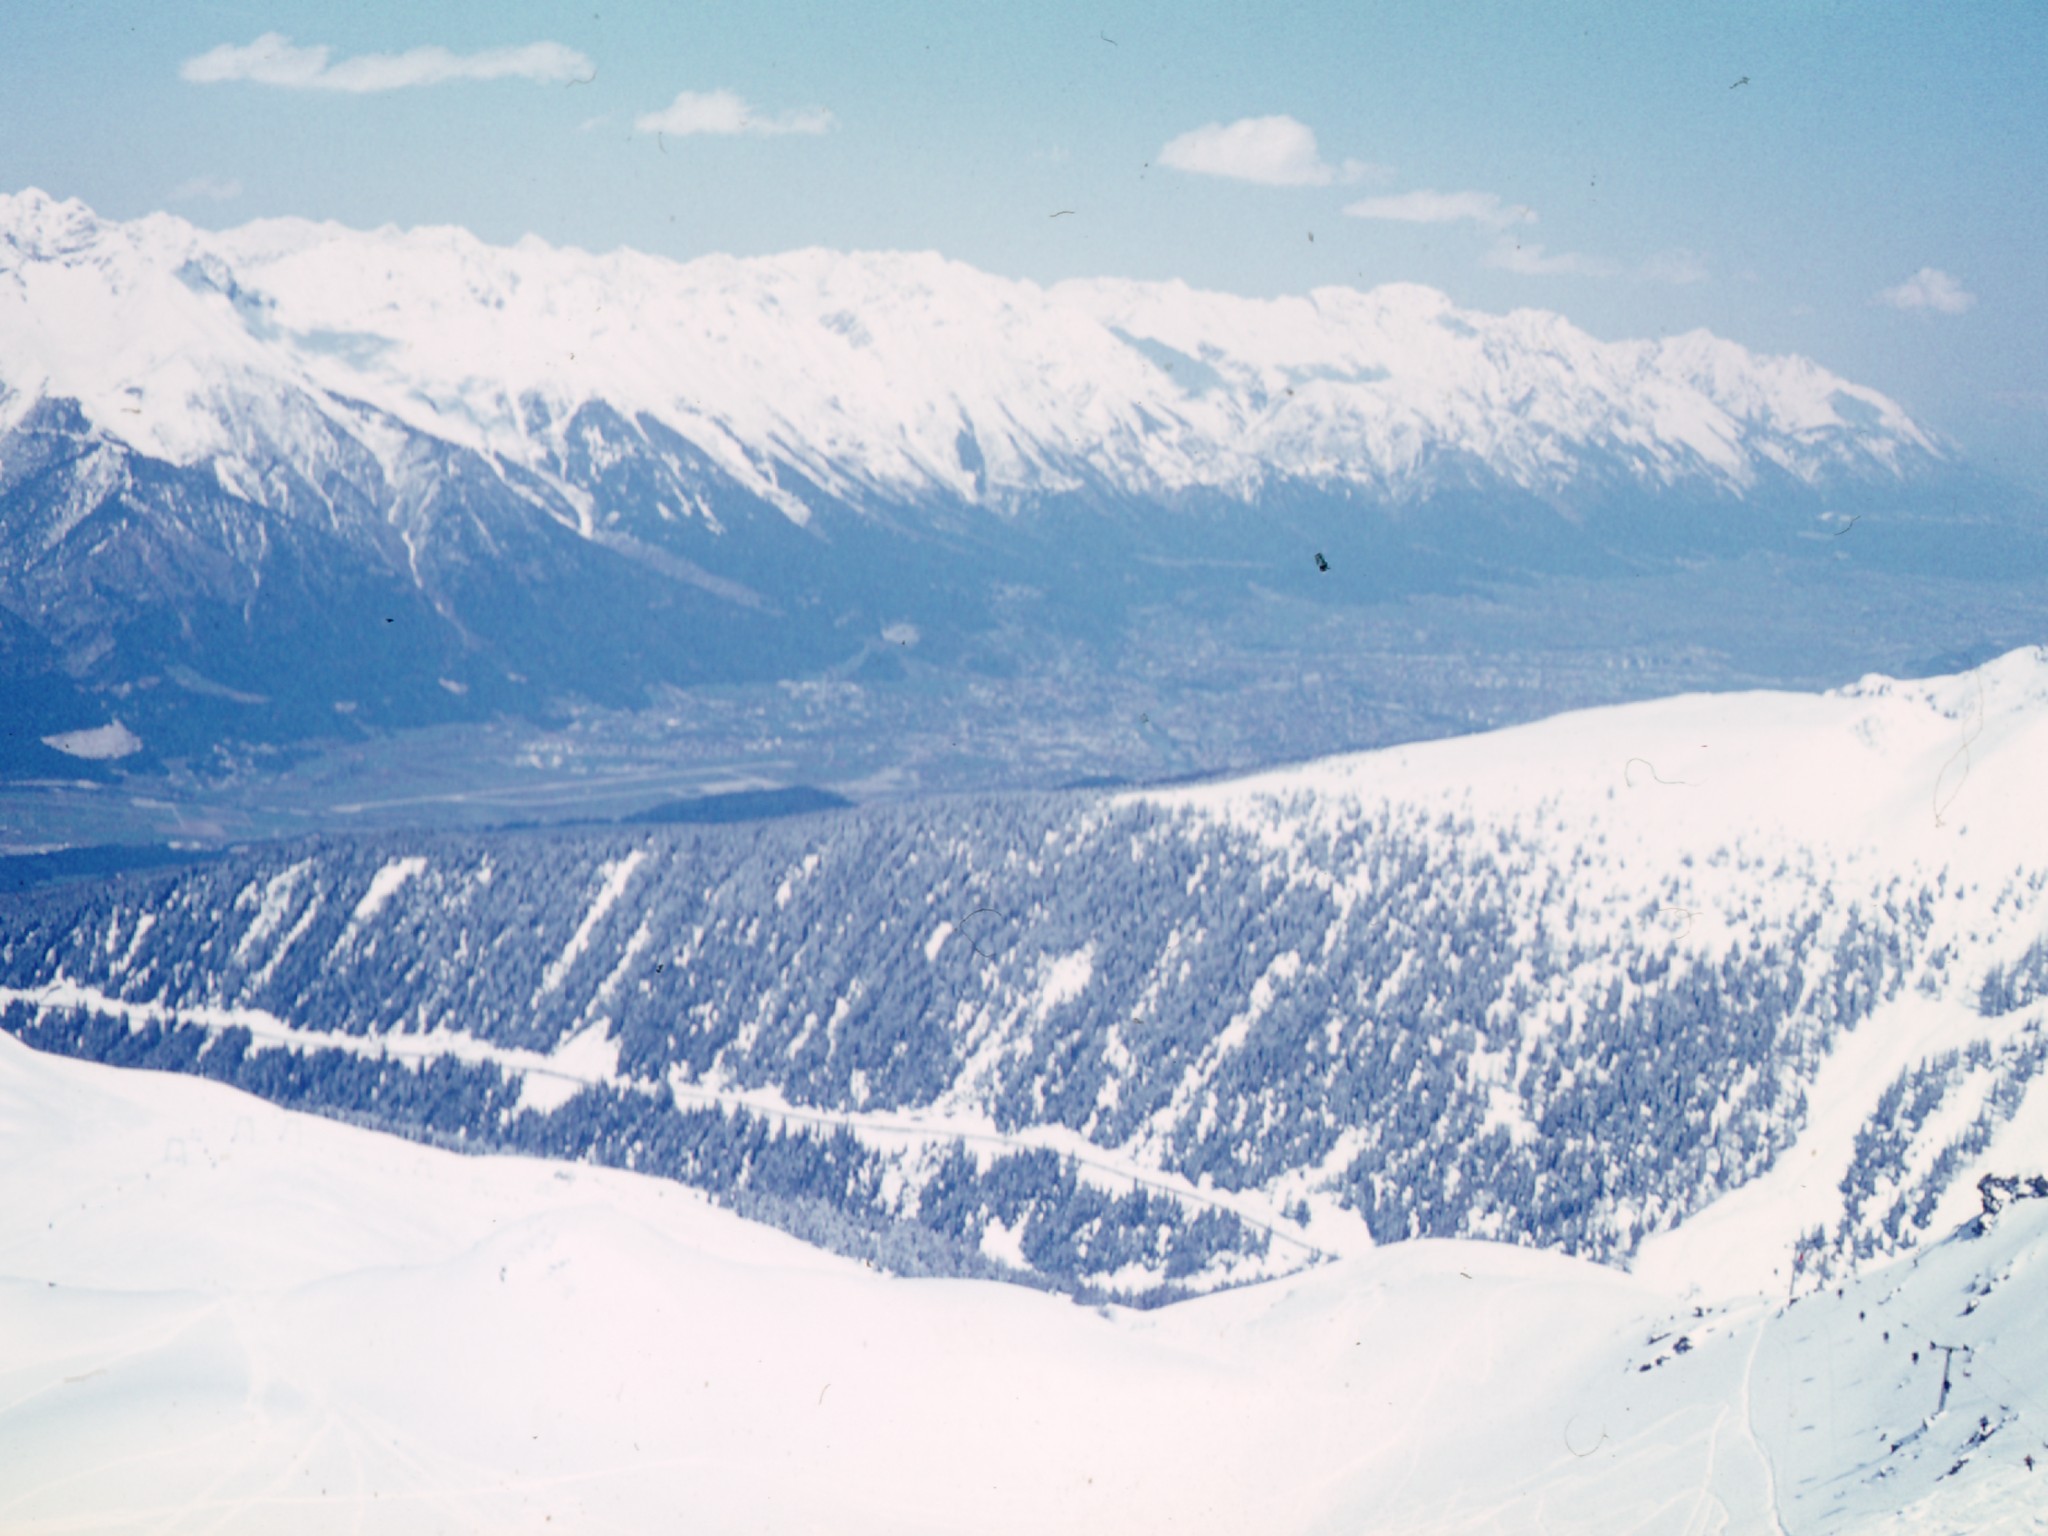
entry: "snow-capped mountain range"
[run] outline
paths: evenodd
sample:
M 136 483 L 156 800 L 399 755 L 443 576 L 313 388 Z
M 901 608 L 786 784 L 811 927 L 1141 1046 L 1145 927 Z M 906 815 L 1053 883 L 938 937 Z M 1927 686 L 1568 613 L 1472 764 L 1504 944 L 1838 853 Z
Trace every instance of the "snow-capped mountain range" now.
M 1050 643 L 1070 684 L 1041 707 L 1052 737 L 1099 736 L 1105 703 L 1136 669 L 1120 650 L 1154 647 L 1142 670 L 1202 689 L 1194 656 L 1315 670 L 1315 612 L 1507 581 L 1534 620 L 1514 648 L 1585 649 L 1540 582 L 1685 572 L 1764 551 L 1781 566 L 1919 573 L 1933 566 L 2012 583 L 2048 560 L 2027 528 L 1979 537 L 1971 471 L 1889 399 L 1798 357 L 1762 357 L 1709 335 L 1604 343 L 1539 310 L 1487 316 L 1408 284 L 1260 300 L 1107 278 L 1040 287 L 925 254 L 805 252 L 689 261 L 482 242 L 458 229 L 360 231 L 288 219 L 212 233 L 163 214 L 120 223 L 29 191 L 0 199 L 0 703 L 19 727 L 0 741 L 0 772 L 56 777 L 92 758 L 144 752 L 131 766 L 416 725 L 555 717 L 566 701 L 635 711 L 664 690 L 717 683 L 762 689 L 764 715 L 789 727 L 776 686 L 916 661 L 932 736 L 974 682 L 1043 668 Z M 1340 724 L 1289 726 L 1287 747 L 1219 694 L 1186 711 L 1169 771 L 1247 760 L 1235 742 L 1274 742 L 1266 761 L 1359 744 Z M 1741 627 L 1742 679 L 1816 679 L 1805 600 Z M 1960 633 L 1923 602 L 1890 625 L 1907 660 L 2033 638 L 2008 620 Z M 1710 575 L 1656 600 L 1673 645 L 1711 655 L 1728 607 Z
M 997 277 L 929 253 L 829 253 L 671 261 L 623 250 L 599 256 L 528 240 L 498 249 L 457 228 L 364 231 L 283 218 L 213 234 L 165 214 L 119 223 L 33 190 L 0 198 L 0 435 L 46 400 L 77 400 L 98 435 L 170 464 L 210 464 L 226 489 L 260 502 L 280 460 L 305 475 L 344 441 L 360 446 L 396 488 L 407 475 L 397 425 L 544 476 L 587 522 L 604 510 L 565 470 L 578 411 L 599 402 L 628 421 L 656 421 L 747 490 L 801 522 L 811 514 L 796 485 L 854 503 L 944 499 L 993 506 L 1094 488 L 1147 499 L 1203 488 L 1246 497 L 1277 481 L 1346 485 L 1395 499 L 1427 490 L 1445 466 L 1529 491 L 1560 492 L 1599 469 L 1650 487 L 1695 482 L 1738 493 L 1774 470 L 1809 483 L 1837 473 L 1897 475 L 1941 453 L 1895 402 L 1798 357 L 1763 357 L 1701 331 L 1658 342 L 1601 342 L 1543 310 L 1494 316 L 1456 308 L 1444 294 L 1408 283 L 1263 300 L 1118 279 L 1040 285 Z M 705 514 L 679 496 L 674 515 Z

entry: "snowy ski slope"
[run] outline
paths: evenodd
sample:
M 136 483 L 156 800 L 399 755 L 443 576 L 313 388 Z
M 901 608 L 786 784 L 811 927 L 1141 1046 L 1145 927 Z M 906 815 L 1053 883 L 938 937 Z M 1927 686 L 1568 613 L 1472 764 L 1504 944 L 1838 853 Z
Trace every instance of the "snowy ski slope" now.
M 516 1159 L 460 1157 L 276 1109 L 214 1084 L 47 1058 L 0 1038 L 0 1526 L 13 1533 L 358 1531 L 1309 1532 L 2021 1532 L 2048 1529 L 2039 1479 L 2022 1458 L 2048 1454 L 2048 1201 L 2015 1202 L 1976 1240 L 1951 1239 L 1786 1310 L 1779 1301 L 1702 1302 L 1670 1283 L 1494 1244 L 1430 1241 L 1374 1250 L 1287 1280 L 1148 1313 L 1088 1309 L 1000 1284 L 887 1279 L 721 1212 L 662 1180 Z

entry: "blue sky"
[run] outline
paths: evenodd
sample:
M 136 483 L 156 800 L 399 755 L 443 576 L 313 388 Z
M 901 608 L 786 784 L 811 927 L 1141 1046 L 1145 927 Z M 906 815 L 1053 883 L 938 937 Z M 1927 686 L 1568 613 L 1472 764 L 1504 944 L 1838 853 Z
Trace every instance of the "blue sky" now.
M 2048 14 L 2032 4 L 1917 5 L 1816 0 L 1674 8 L 1613 4 L 895 4 L 392 4 L 72 4 L 11 0 L 0 67 L 0 185 L 78 196 L 112 217 L 168 208 L 208 226 L 286 212 L 361 224 L 459 223 L 494 241 L 527 234 L 594 249 L 757 253 L 801 246 L 930 248 L 997 272 L 1040 279 L 1115 273 L 1267 294 L 1338 282 L 1423 281 L 1479 308 L 1552 307 L 1601 336 L 1653 335 L 1704 325 L 1759 349 L 1799 351 L 1892 393 L 1991 468 L 2048 485 L 2048 299 L 2039 238 L 2048 230 Z

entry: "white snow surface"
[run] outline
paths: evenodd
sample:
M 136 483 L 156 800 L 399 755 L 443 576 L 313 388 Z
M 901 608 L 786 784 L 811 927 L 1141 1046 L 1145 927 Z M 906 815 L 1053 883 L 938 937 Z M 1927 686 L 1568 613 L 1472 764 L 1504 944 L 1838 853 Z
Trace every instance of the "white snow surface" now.
M 1795 1307 L 1694 1308 L 1645 1280 L 1565 1258 L 1488 1244 L 1420 1242 L 1373 1250 L 1285 1280 L 1146 1313 L 1096 1311 L 999 1283 L 889 1279 L 716 1209 L 678 1186 L 621 1172 L 445 1153 L 272 1107 L 206 1081 L 46 1058 L 0 1036 L 0 1525 L 11 1532 L 540 1531 L 1147 1532 L 2040 1532 L 2048 1518 L 2022 1457 L 2048 1429 L 2048 1208 L 2017 1202 L 1983 1239 L 1947 1242 Z M 1928 1338 L 1956 1347 L 1948 1402 L 1935 1412 L 1942 1366 Z
M 547 1113 L 568 1101 L 588 1084 L 614 1081 L 618 1073 L 619 1042 L 611 1036 L 611 1019 L 599 1018 L 558 1046 L 548 1057 L 545 1065 L 528 1067 L 521 1081 L 520 1106 Z
M 389 861 L 374 874 L 368 887 L 352 911 L 351 926 L 358 926 L 374 921 L 383 908 L 404 884 L 425 871 L 427 862 L 423 856 L 410 856 Z
M 1688 695 L 1569 713 L 1508 729 L 1332 758 L 1215 783 L 1132 795 L 1243 821 L 1282 845 L 1305 818 L 1345 816 L 1361 804 L 1404 803 L 1451 811 L 1488 824 L 1539 818 L 1547 828 L 1581 831 L 1659 869 L 1739 840 L 1761 847 L 1822 849 L 1887 868 L 1948 869 L 1951 880 L 1981 881 L 2048 858 L 2048 796 L 2040 792 L 2042 763 L 2048 762 L 2048 646 L 2028 646 L 1956 675 L 1907 682 L 1877 675 L 1822 695 L 1769 691 Z
M 1275 478 L 1346 484 L 1397 499 L 1466 464 L 1539 492 L 1612 470 L 1643 486 L 1687 482 L 1739 493 L 1771 466 L 1800 478 L 1899 473 L 1946 452 L 1892 401 L 1798 357 L 1761 356 L 1702 331 L 1658 342 L 1600 341 L 1543 310 L 1483 315 L 1412 283 L 1257 299 L 1112 278 L 1044 286 L 988 274 L 932 253 L 804 251 L 677 262 L 624 250 L 598 255 L 528 239 L 496 248 L 457 228 L 355 230 L 281 218 L 210 233 L 164 213 L 119 223 L 33 190 L 0 197 L 0 433 L 46 397 L 76 399 L 102 436 L 182 465 L 212 460 L 223 483 L 261 502 L 274 459 L 316 470 L 352 439 L 401 487 L 409 471 L 388 420 L 539 473 L 574 503 L 585 493 L 556 476 L 574 411 L 592 401 L 667 425 L 739 482 L 799 522 L 811 515 L 790 475 L 855 502 L 949 497 L 994 507 L 1094 484 L 1146 497 L 1199 488 L 1246 496 Z

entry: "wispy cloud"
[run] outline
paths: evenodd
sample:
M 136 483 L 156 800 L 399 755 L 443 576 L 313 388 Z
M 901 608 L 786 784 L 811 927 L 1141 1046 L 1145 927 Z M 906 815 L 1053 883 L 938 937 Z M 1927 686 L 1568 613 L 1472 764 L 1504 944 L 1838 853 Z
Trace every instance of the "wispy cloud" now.
M 425 46 L 394 54 L 363 54 L 336 60 L 327 45 L 299 46 L 275 31 L 242 46 L 223 44 L 182 63 L 179 77 L 193 84 L 214 84 L 243 81 L 283 88 L 366 94 L 466 80 L 528 79 L 539 83 L 563 83 L 592 77 L 596 68 L 585 54 L 551 41 L 458 54 L 438 46 Z
M 1656 254 L 1632 266 L 1603 257 L 1577 252 L 1550 252 L 1539 242 L 1513 240 L 1504 236 L 1497 239 L 1481 259 L 1483 266 L 1528 276 L 1571 276 L 1625 279 L 1682 286 L 1706 282 L 1712 276 L 1703 259 L 1691 251 L 1675 250 Z
M 180 202 L 201 200 L 226 201 L 239 197 L 244 189 L 240 179 L 201 175 L 187 180 L 174 187 L 169 194 L 169 201 Z
M 1878 301 L 1902 310 L 1930 310 L 1942 314 L 1962 314 L 1976 303 L 1976 296 L 1965 290 L 1953 276 L 1939 269 L 1924 266 L 1901 284 L 1882 290 L 1876 297 Z
M 1382 168 L 1352 159 L 1335 166 L 1322 159 L 1313 130 L 1287 114 L 1240 119 L 1228 124 L 1212 123 L 1175 136 L 1158 152 L 1159 163 L 1184 172 L 1228 178 L 1275 186 L 1312 186 L 1357 181 L 1385 174 Z
M 1688 250 L 1679 249 L 1653 255 L 1639 265 L 1632 274 L 1645 281 L 1666 283 L 1676 286 L 1688 286 L 1709 281 L 1712 275 L 1703 258 Z
M 1609 277 L 1621 275 L 1623 268 L 1606 259 L 1573 252 L 1548 253 L 1541 243 L 1500 240 L 1482 258 L 1482 265 L 1522 275 L 1551 276 L 1567 275 Z
M 1398 194 L 1371 197 L 1347 205 L 1343 211 L 1355 218 L 1422 224 L 1471 222 L 1493 229 L 1503 229 L 1518 223 L 1536 223 L 1536 212 L 1525 204 L 1508 205 L 1494 193 L 1479 191 L 1442 192 L 1420 189 Z
M 818 106 L 777 115 L 763 115 L 732 90 L 720 89 L 707 92 L 682 91 L 667 108 L 638 115 L 633 125 L 639 133 L 671 136 L 823 134 L 837 125 L 832 112 Z

